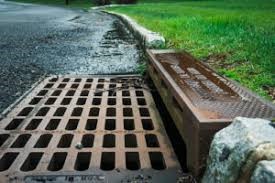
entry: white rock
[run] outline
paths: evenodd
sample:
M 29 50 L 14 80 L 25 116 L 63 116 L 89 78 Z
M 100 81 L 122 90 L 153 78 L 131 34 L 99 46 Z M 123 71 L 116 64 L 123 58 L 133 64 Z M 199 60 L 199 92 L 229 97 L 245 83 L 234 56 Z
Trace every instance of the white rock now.
M 275 160 L 271 161 L 260 161 L 257 165 L 252 176 L 251 177 L 250 183 L 275 183 Z
M 242 169 L 246 162 L 250 157 L 249 157 L 254 151 L 258 152 L 257 148 L 263 144 L 267 144 L 273 146 L 275 143 L 275 129 L 268 120 L 237 117 L 234 120 L 232 124 L 218 132 L 214 137 L 211 146 L 208 159 L 206 171 L 202 180 L 202 183 L 233 183 L 237 182 L 242 175 Z M 257 158 L 251 159 L 257 161 Z M 255 164 L 250 162 L 249 164 L 253 165 Z M 251 169 L 246 167 L 247 170 Z

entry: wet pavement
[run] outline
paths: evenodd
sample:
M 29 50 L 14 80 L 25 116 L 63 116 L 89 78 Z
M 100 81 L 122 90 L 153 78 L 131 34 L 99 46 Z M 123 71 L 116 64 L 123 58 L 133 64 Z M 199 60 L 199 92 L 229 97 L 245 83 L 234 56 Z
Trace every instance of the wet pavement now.
M 0 103 L 0 112 L 2 111 L 12 103 L 33 85 L 37 81 L 45 75 L 58 74 L 56 75 L 73 74 L 117 74 L 136 73 L 138 64 L 142 57 L 142 52 L 139 48 L 137 42 L 119 20 L 113 17 L 97 11 L 89 12 L 45 6 L 10 3 L 4 2 L 0 0 Z

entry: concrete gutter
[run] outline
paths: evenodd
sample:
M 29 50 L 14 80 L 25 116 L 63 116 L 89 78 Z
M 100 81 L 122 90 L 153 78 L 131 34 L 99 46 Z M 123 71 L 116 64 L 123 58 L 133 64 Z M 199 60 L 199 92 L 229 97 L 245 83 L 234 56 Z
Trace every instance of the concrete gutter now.
M 163 48 L 165 45 L 165 38 L 158 33 L 154 32 L 151 31 L 138 24 L 137 22 L 128 16 L 124 14 L 119 13 L 110 11 L 103 10 L 101 11 L 115 16 L 119 18 L 130 30 L 134 35 L 141 43 L 141 44 L 145 49 L 150 48 Z

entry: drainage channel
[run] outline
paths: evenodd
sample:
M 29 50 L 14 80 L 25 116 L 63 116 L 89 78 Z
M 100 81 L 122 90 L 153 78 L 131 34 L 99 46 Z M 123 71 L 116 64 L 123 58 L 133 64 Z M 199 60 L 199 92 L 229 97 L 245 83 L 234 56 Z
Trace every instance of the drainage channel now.
M 0 182 L 82 182 L 180 182 L 182 178 L 181 168 L 166 133 L 161 119 L 150 92 L 138 76 L 123 76 L 99 77 L 93 76 L 81 77 L 66 76 L 46 78 L 0 122 Z

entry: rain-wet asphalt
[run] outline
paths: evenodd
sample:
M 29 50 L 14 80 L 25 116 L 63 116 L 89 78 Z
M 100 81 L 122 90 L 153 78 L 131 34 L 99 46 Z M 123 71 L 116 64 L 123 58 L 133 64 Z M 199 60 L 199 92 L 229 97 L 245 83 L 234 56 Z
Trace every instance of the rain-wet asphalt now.
M 66 9 L 54 7 L 6 2 L 0 1 L 0 113 L 11 104 L 43 76 L 54 74 L 60 75 L 69 74 L 73 75 L 78 74 L 116 74 L 135 73 L 137 69 L 138 64 L 142 57 L 142 52 L 137 42 L 121 22 L 116 18 L 98 11 L 86 12 L 79 10 Z

